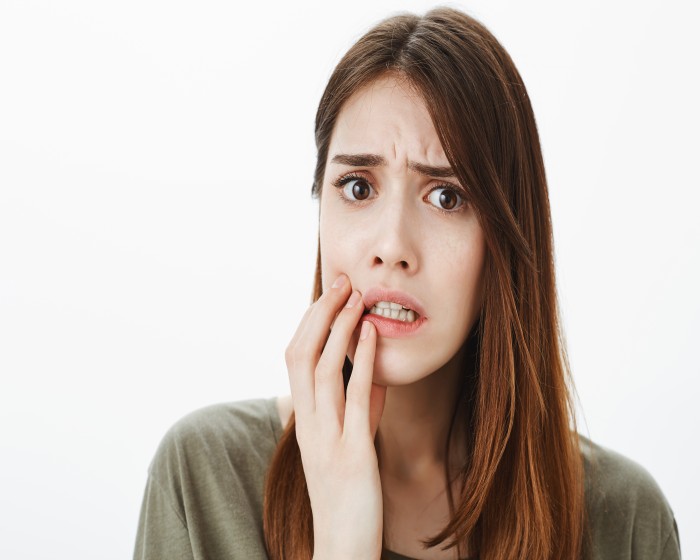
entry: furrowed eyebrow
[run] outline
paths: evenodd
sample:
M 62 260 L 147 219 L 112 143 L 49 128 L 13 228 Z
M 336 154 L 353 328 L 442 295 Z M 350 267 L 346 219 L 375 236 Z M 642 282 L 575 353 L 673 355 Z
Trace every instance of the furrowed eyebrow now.
M 451 167 L 428 166 L 417 162 L 408 161 L 409 168 L 421 174 L 429 177 L 446 178 L 454 178 L 455 175 Z
M 386 160 L 382 156 L 374 154 L 335 154 L 330 162 L 342 164 L 354 167 L 376 167 L 386 165 Z M 452 178 L 456 177 L 451 167 L 430 166 L 416 162 L 408 161 L 408 168 L 424 176 L 440 178 Z
M 338 163 L 355 167 L 374 167 L 386 165 L 386 161 L 382 156 L 371 154 L 336 154 L 332 159 L 332 163 Z

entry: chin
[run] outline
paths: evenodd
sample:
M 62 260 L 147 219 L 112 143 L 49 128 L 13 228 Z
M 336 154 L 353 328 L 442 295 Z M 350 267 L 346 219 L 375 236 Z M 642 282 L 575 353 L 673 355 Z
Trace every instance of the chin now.
M 373 382 L 387 387 L 408 385 L 425 378 L 439 369 L 449 358 L 445 356 L 444 361 L 435 364 L 435 359 L 442 359 L 434 352 L 430 353 L 433 361 L 426 361 L 426 350 L 417 345 L 412 348 L 398 348 L 380 338 L 375 353 Z M 354 357 L 359 336 L 359 334 L 351 339 L 348 355 L 349 360 L 354 364 Z
M 374 371 L 373 382 L 386 387 L 391 387 L 408 385 L 424 377 L 420 372 L 412 371 L 394 366 L 390 367 L 383 367 L 379 364 L 377 364 Z
M 387 387 L 407 385 L 415 382 L 425 377 L 429 374 L 427 364 L 422 364 L 418 356 L 412 355 L 412 352 L 403 352 L 399 354 L 386 349 L 378 348 L 375 358 L 373 378 L 373 382 Z

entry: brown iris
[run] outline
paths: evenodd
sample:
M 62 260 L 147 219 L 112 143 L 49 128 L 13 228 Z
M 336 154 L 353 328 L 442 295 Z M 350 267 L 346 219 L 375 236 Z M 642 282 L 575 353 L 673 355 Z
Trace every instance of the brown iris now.
M 457 195 L 453 191 L 447 190 L 443 190 L 440 195 L 439 200 L 441 205 L 445 209 L 449 210 L 455 207 L 457 203 Z
M 357 180 L 352 187 L 352 193 L 354 197 L 358 200 L 362 200 L 366 199 L 369 195 L 370 189 L 366 182 L 359 180 Z

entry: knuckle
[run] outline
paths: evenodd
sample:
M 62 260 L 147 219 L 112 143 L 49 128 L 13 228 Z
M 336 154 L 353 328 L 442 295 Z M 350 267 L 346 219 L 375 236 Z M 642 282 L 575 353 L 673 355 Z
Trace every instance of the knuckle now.
M 297 350 L 296 346 L 291 345 L 286 348 L 285 353 L 285 361 L 288 368 L 293 366 L 297 361 Z
M 305 349 L 303 345 L 297 344 L 287 348 L 285 352 L 285 362 L 288 369 L 292 369 L 303 365 L 308 362 L 309 353 Z
M 306 341 L 307 342 L 300 342 L 297 346 L 295 357 L 297 361 L 306 363 L 310 361 L 314 351 L 313 346 L 310 342 Z

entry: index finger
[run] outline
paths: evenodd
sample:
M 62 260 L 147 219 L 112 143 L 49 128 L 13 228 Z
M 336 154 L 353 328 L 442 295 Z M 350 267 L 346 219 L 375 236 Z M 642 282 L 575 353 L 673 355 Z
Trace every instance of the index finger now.
M 295 413 L 297 417 L 315 412 L 315 373 L 316 367 L 330 332 L 330 326 L 337 313 L 347 300 L 350 292 L 350 280 L 343 273 L 328 291 L 323 293 L 320 298 L 309 307 L 285 353 Z M 342 278 L 343 283 L 337 282 Z

